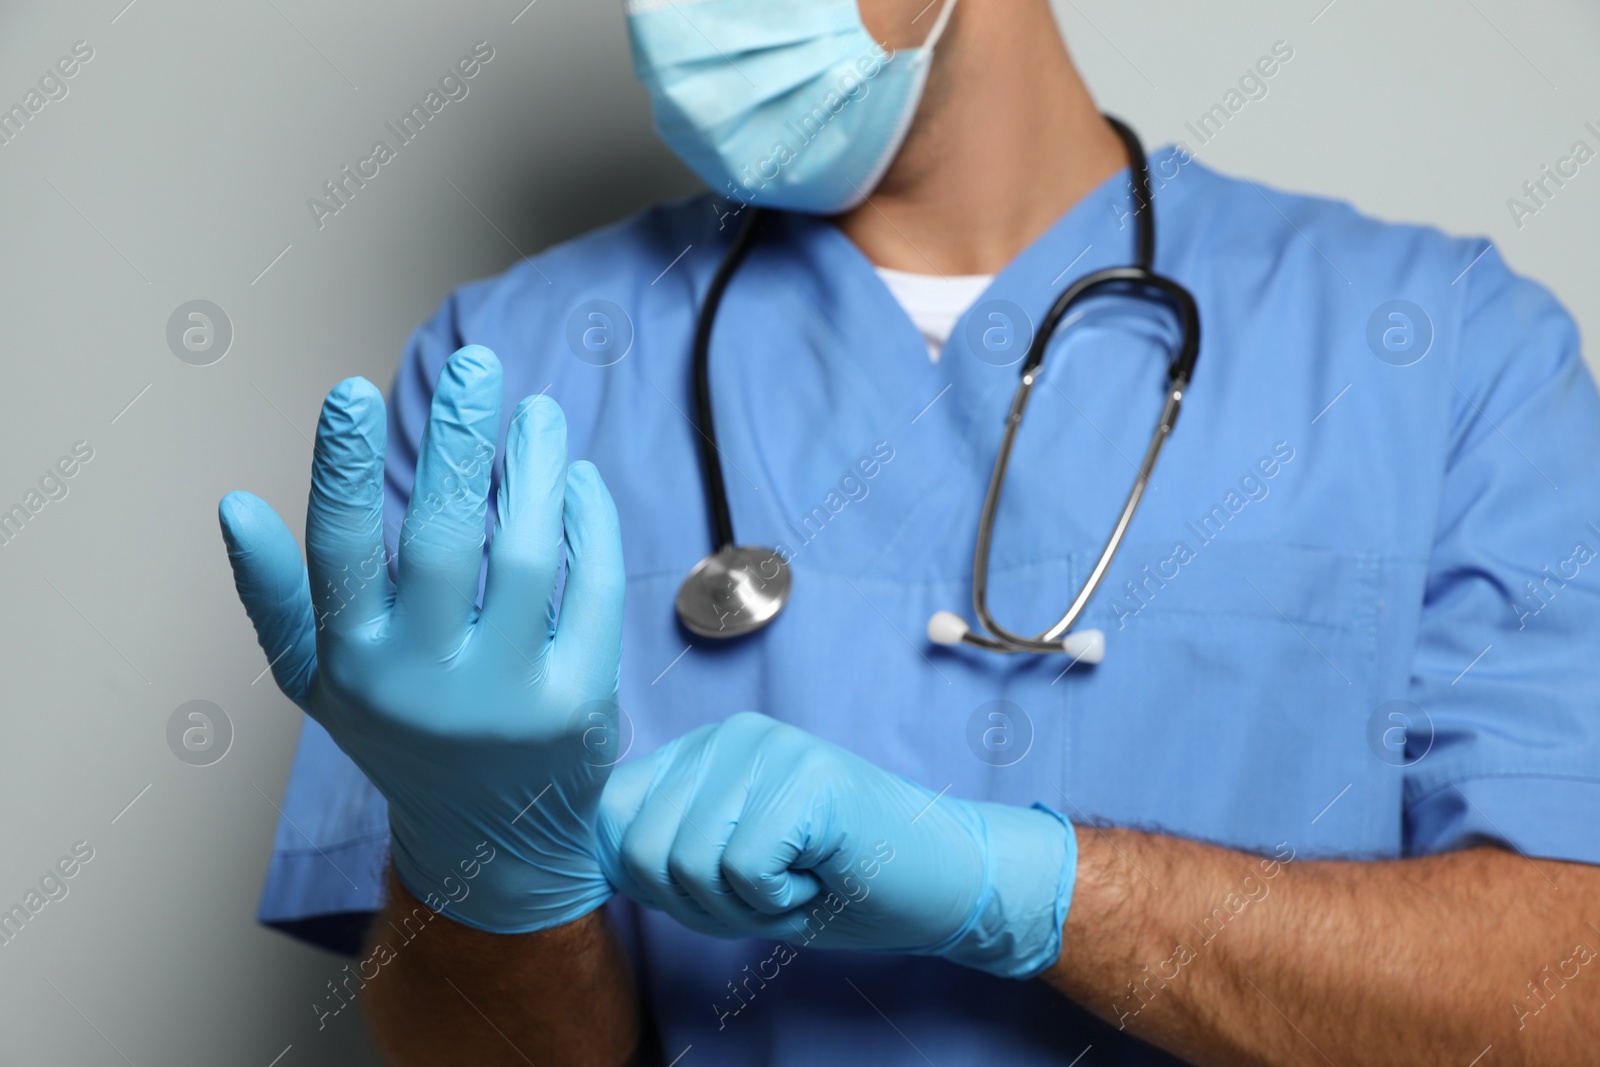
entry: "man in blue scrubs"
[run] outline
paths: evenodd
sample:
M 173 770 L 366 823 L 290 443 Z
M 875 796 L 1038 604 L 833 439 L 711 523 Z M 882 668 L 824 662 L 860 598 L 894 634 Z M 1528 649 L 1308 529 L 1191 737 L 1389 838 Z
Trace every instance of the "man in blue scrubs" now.
M 262 921 L 358 958 L 317 1014 L 362 1010 L 398 1063 L 983 1064 L 1593 1063 L 1600 1005 L 1600 431 L 1600 409 L 1570 317 L 1487 246 L 1215 174 L 1179 146 L 1150 153 L 1153 209 L 1133 193 L 1123 146 L 1076 76 L 1044 0 L 858 0 L 766 0 L 632 0 L 629 28 L 661 130 L 714 191 L 648 211 L 460 289 L 414 337 L 385 408 L 364 382 L 340 386 L 323 411 L 308 532 L 310 587 L 291 538 L 254 497 L 230 496 L 222 515 L 241 590 L 280 685 L 316 718 L 304 727 L 261 910 Z M 930 614 L 970 603 L 974 530 L 1028 330 L 1073 277 L 1133 260 L 1135 223 L 1154 210 L 1157 270 L 1194 291 L 1205 334 L 1181 421 L 1086 622 L 1106 632 L 1103 663 L 937 647 L 922 635 Z M 1094 562 L 1158 411 L 1173 326 L 1158 308 L 1107 298 L 1054 340 L 1014 454 L 990 564 L 990 604 L 1009 627 L 1030 634 L 1054 622 Z M 778 546 L 793 572 L 793 598 L 770 627 L 736 642 L 693 639 L 673 615 L 679 581 L 708 548 L 689 356 L 697 309 L 749 203 L 773 206 L 723 301 L 710 350 L 718 443 L 740 542 Z M 785 147 L 762 122 L 829 77 L 840 79 L 827 114 Z M 485 665 L 466 653 L 466 633 L 482 647 L 532 649 Z M 566 588 L 549 611 L 565 522 Z M 1282 44 L 1257 67 L 1264 78 L 1294 54 Z

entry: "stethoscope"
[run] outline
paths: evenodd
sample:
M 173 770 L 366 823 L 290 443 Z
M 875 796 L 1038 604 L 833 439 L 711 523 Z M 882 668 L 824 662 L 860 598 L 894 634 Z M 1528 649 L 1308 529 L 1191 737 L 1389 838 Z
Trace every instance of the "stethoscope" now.
M 1148 485 L 1160 452 L 1176 423 L 1184 393 L 1193 374 L 1200 343 L 1199 314 L 1193 295 L 1182 285 L 1153 271 L 1155 238 L 1152 195 L 1147 158 L 1136 134 L 1118 119 L 1105 117 L 1125 145 L 1137 196 L 1135 216 L 1136 264 L 1091 272 L 1059 294 L 1033 338 L 1022 367 L 1022 377 L 1011 404 L 980 517 L 973 566 L 973 609 L 983 633 L 975 632 L 959 614 L 940 610 L 927 622 L 928 639 L 942 645 L 968 644 L 991 651 L 1066 654 L 1076 662 L 1097 663 L 1104 657 L 1105 637 L 1098 629 L 1073 630 L 1111 564 Z M 1032 638 L 1011 632 L 993 618 L 987 604 L 988 567 L 995 521 L 1014 443 L 1048 346 L 1060 324 L 1085 298 L 1110 290 L 1156 300 L 1175 314 L 1182 339 L 1177 354 L 1168 364 L 1165 402 L 1128 496 L 1095 565 L 1065 613 L 1055 624 Z M 750 250 L 762 212 L 751 208 L 712 280 L 696 324 L 693 353 L 693 378 L 700 434 L 699 450 L 715 549 L 691 570 L 679 590 L 675 606 L 682 624 L 695 635 L 716 639 L 740 637 L 761 629 L 780 613 L 793 587 L 789 566 L 776 549 L 736 544 L 714 425 L 709 373 L 709 348 L 716 313 L 730 280 Z

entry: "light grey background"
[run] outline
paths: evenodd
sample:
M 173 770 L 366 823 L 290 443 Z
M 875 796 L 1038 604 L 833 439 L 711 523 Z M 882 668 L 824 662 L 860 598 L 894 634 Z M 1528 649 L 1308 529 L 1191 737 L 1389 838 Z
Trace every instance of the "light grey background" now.
M 341 377 L 362 373 L 386 388 L 408 332 L 457 284 L 696 183 L 649 134 L 646 97 L 632 80 L 618 0 L 470 0 L 448 4 L 266 0 L 101 0 L 0 6 L 0 105 L 10 106 L 79 39 L 95 56 L 0 154 L 0 343 L 0 510 L 11 507 L 80 439 L 96 456 L 0 555 L 0 906 L 15 903 L 74 842 L 89 841 L 96 856 L 0 955 L 0 1065 L 299 1065 L 373 1062 L 352 1011 L 319 1030 L 311 1006 L 344 963 L 252 923 L 300 714 L 274 691 L 233 588 L 215 523 L 215 501 L 233 487 L 256 490 L 299 527 L 319 398 Z M 1347 198 L 1371 214 L 1494 237 L 1510 264 L 1551 286 L 1593 336 L 1600 327 L 1600 161 L 1591 162 L 1537 215 L 1516 226 L 1506 200 L 1580 139 L 1598 148 L 1600 10 L 1588 0 L 1393 0 L 1058 1 L 1071 46 L 1104 107 L 1132 120 L 1150 145 L 1193 137 L 1184 129 L 1280 39 L 1295 56 L 1199 156 L 1209 165 L 1278 186 Z M 496 50 L 482 74 L 320 231 L 304 205 L 480 39 Z M 192 298 L 219 303 L 235 327 L 231 351 L 208 368 L 180 363 L 164 341 L 168 314 Z M 180 763 L 165 741 L 168 716 L 194 698 L 221 705 L 235 728 L 231 752 L 209 768 Z

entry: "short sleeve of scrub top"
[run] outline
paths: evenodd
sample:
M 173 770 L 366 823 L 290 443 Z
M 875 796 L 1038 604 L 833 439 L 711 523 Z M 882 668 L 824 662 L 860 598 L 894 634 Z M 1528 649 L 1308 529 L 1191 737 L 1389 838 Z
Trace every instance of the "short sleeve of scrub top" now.
M 1497 253 L 1488 250 L 1458 284 L 1468 286 L 1448 457 L 1416 644 L 1409 701 L 1396 701 L 1373 723 L 1371 742 L 1405 772 L 1405 839 L 1409 854 L 1429 854 L 1480 844 L 1501 845 L 1532 856 L 1600 863 L 1600 687 L 1595 640 L 1600 619 L 1600 507 L 1597 501 L 1600 411 L 1575 324 L 1545 289 L 1508 271 Z

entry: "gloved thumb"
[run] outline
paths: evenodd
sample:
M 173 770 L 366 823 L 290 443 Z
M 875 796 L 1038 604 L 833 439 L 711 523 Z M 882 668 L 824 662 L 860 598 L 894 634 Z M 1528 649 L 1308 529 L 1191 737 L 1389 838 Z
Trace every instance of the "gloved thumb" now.
M 747 809 L 729 839 L 723 855 L 724 870 L 730 872 L 728 882 L 734 893 L 753 909 L 766 915 L 777 916 L 805 904 L 825 889 L 822 879 L 805 866 L 814 856 L 806 826 L 809 820 L 797 817 L 793 811 Z
M 296 540 L 273 509 L 254 494 L 233 491 L 219 503 L 219 518 L 238 592 L 281 691 L 303 709 L 316 663 L 316 630 L 305 564 Z

